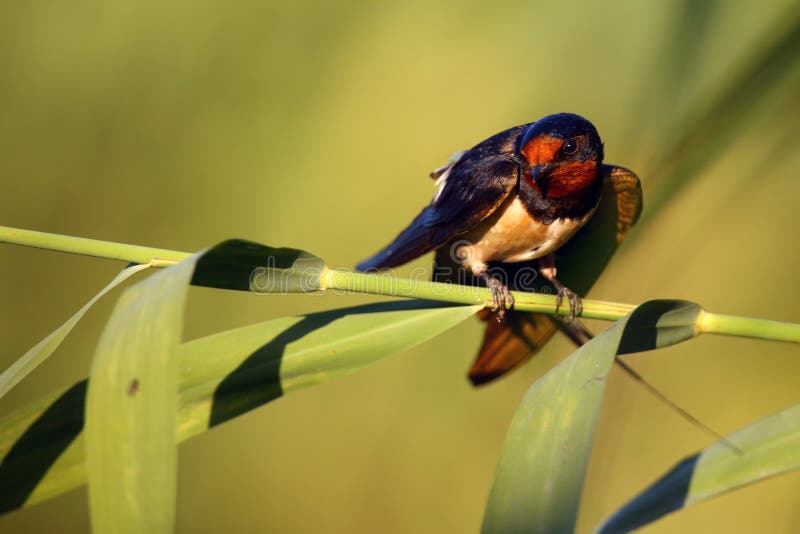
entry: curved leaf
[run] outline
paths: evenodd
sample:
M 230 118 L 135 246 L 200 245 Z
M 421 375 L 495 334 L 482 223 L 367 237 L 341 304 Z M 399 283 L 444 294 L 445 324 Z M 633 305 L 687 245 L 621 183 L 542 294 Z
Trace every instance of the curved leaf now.
M 341 375 L 353 372 L 380 359 L 425 341 L 473 315 L 482 306 L 451 306 L 419 300 L 405 300 L 340 309 L 296 317 L 281 318 L 216 334 L 186 343 L 179 349 L 179 384 L 178 439 L 182 441 L 213 426 L 297 389 L 321 383 Z M 21 408 L 0 421 L 0 513 L 32 505 L 74 488 L 85 482 L 83 443 L 83 410 L 87 381 L 82 381 L 70 388 Z
M 184 302 L 195 264 L 202 253 L 165 269 L 127 289 L 121 296 L 100 338 L 91 367 L 86 403 L 86 450 L 90 511 L 94 532 L 134 533 L 138 532 L 169 533 L 174 528 L 177 478 L 177 445 L 175 434 L 177 403 L 177 349 L 181 335 Z
M 654 349 L 694 337 L 700 309 L 698 305 L 683 301 L 651 301 L 643 304 L 613 326 L 583 346 L 533 384 L 524 397 L 512 421 L 498 466 L 485 514 L 482 532 L 489 534 L 531 532 L 572 533 L 575 527 L 582 488 L 607 375 L 616 355 Z
M 599 534 L 607 534 L 625 532 L 641 527 L 677 510 L 763 479 L 800 468 L 800 404 L 752 423 L 702 451 L 685 459 L 607 519 L 594 531 Z M 732 450 L 731 443 L 739 450 Z
M 87 383 L 86 379 L 71 387 L 18 410 L 6 418 L 0 429 L 0 512 L 6 512 L 56 495 L 85 481 L 83 428 Z M 192 278 L 192 284 L 229 289 L 260 291 L 313 291 L 321 286 L 320 280 L 325 268 L 320 259 L 304 251 L 284 248 L 275 248 L 242 240 L 230 240 L 213 247 L 198 259 Z M 149 384 L 149 389 L 138 391 L 143 374 L 124 367 L 124 357 L 106 369 L 116 382 L 106 388 L 110 399 L 124 391 L 137 397 L 154 394 L 153 384 L 159 384 L 159 395 L 169 395 L 165 379 L 171 374 L 169 369 L 161 369 L 163 374 L 155 373 L 142 383 Z M 116 428 L 115 439 L 136 429 L 135 436 L 121 450 L 130 456 L 143 453 L 147 439 L 139 439 L 140 435 L 152 435 L 152 428 L 146 432 L 135 428 L 139 418 L 126 421 L 127 428 Z M 41 343 L 31 359 L 44 358 L 54 350 L 85 311 L 87 307 Z M 109 289 L 143 267 L 135 265 L 119 275 L 105 291 Z M 108 419 L 109 428 L 134 412 L 124 413 L 117 419 L 108 410 L 101 415 Z M 121 330 L 109 335 L 107 344 L 121 343 Z M 173 293 L 173 299 L 181 300 L 179 284 L 168 284 Z M 162 303 L 172 308 L 172 328 L 175 327 L 175 303 L 165 299 Z M 119 346 L 108 349 L 147 355 L 148 351 L 129 350 Z M 137 314 L 136 307 L 147 301 L 140 298 L 138 304 L 129 307 L 130 318 Z M 98 448 L 110 434 L 98 430 Z M 159 320 L 152 314 L 150 323 L 154 330 L 160 330 Z M 173 277 L 177 270 L 170 269 L 157 276 Z M 127 410 L 127 401 L 117 398 L 117 409 L 121 406 Z M 187 286 L 186 272 L 180 271 L 183 287 Z M 133 344 L 139 343 L 139 335 L 130 335 Z M 163 408 L 156 402 L 145 401 L 141 403 Z M 99 399 L 97 409 L 106 410 Z M 152 304 L 159 296 L 151 294 Z M 141 362 L 146 370 L 149 360 Z M 139 287 L 131 295 L 142 293 Z M 142 335 L 155 333 L 142 330 Z M 178 388 L 174 384 L 172 397 Z M 167 448 L 161 443 L 163 453 Z M 103 291 L 88 306 L 101 296 Z
M 273 291 L 311 291 L 320 289 L 324 265 L 321 259 L 301 250 L 270 247 L 242 240 L 229 240 L 169 267 L 124 292 L 102 334 L 92 364 L 86 402 L 86 456 L 91 516 L 94 529 L 99 532 L 171 532 L 174 526 L 177 485 L 177 452 L 178 366 L 177 352 L 181 337 L 185 298 L 190 282 L 218 287 L 266 292 Z
M 208 251 L 200 258 L 192 280 L 193 285 L 224 289 L 270 293 L 311 292 L 323 289 L 321 280 L 326 267 L 322 259 L 306 251 L 290 248 L 278 248 L 240 239 L 232 239 L 219 244 Z
M 296 317 L 288 317 L 216 334 L 185 344 L 182 349 L 181 401 L 186 416 L 181 419 L 180 436 L 188 437 L 297 389 L 323 383 L 338 376 L 352 373 L 382 358 L 421 343 L 456 325 L 479 310 L 482 306 L 455 306 L 419 300 L 409 300 L 339 309 Z

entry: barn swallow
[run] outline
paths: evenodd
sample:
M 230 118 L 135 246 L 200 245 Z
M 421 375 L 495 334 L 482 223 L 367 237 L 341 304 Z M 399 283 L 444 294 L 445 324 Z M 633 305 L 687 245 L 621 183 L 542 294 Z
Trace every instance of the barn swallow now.
M 559 327 L 576 343 L 584 342 L 590 334 L 574 317 L 582 312 L 580 296 L 558 280 L 555 252 L 572 238 L 592 217 L 598 207 L 605 184 L 609 184 L 613 193 L 628 203 L 618 211 L 618 227 L 633 224 L 641 208 L 639 180 L 628 170 L 603 164 L 603 145 L 596 129 L 588 120 L 575 114 L 559 113 L 498 133 L 468 150 L 455 154 L 447 164 L 431 173 L 437 187 L 433 200 L 387 247 L 357 266 L 362 271 L 393 268 L 436 249 L 436 273 L 449 264 L 464 271 L 492 290 L 493 308 L 482 313 L 483 319 L 496 318 L 489 322 L 481 351 L 469 374 L 473 384 L 486 382 L 516 366 L 544 344 Z M 502 270 L 490 269 L 490 265 L 513 266 L 535 264 L 539 274 L 555 288 L 558 307 L 566 299 L 570 306 L 566 323 L 541 314 L 512 313 L 513 299 Z

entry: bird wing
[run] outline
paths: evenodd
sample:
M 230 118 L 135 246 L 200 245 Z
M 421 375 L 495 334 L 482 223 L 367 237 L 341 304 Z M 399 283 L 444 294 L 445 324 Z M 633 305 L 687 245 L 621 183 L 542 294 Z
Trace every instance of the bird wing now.
M 486 322 L 486 326 L 483 343 L 477 356 L 468 372 L 468 376 L 473 386 L 478 386 L 494 380 L 521 364 L 534 354 L 551 339 L 557 328 L 549 316 L 543 314 L 508 311 L 502 321 L 498 320 L 497 313 L 484 308 L 478 315 L 480 319 Z
M 642 209 L 642 194 L 640 181 L 636 174 L 626 168 L 610 165 L 603 165 L 604 185 L 600 203 L 594 215 L 580 231 L 556 253 L 559 257 L 559 279 L 568 287 L 583 295 L 591 288 L 618 246 L 638 219 Z M 590 332 L 577 320 L 572 324 L 565 324 L 559 319 L 548 315 L 526 312 L 517 312 L 512 309 L 507 311 L 503 322 L 497 321 L 497 313 L 486 310 L 479 317 L 487 323 L 482 346 L 469 372 L 469 378 L 474 385 L 484 384 L 504 374 L 533 356 L 560 329 L 579 346 L 591 338 Z M 509 280 L 520 280 L 513 273 L 531 264 L 505 264 Z M 526 287 L 512 287 L 512 289 L 528 291 L 541 291 L 544 282 L 539 277 Z
M 401 265 L 438 247 L 455 237 L 470 230 L 496 210 L 517 186 L 519 171 L 517 162 L 507 154 L 487 155 L 475 148 L 462 154 L 457 161 L 436 171 L 438 190 L 432 202 L 386 247 L 374 256 L 360 263 L 356 268 L 360 271 L 389 268 Z
M 611 165 L 603 165 L 603 171 L 606 176 L 605 180 L 611 187 L 616 194 L 617 208 L 617 243 L 621 243 L 630 229 L 640 217 L 642 209 L 642 192 L 640 180 L 635 173 L 623 167 Z

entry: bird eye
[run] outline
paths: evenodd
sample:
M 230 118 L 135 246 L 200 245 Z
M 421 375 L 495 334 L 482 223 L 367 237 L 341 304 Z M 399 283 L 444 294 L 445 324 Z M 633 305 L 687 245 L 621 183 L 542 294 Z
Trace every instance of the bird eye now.
M 575 139 L 571 139 L 566 141 L 563 145 L 562 149 L 562 153 L 566 155 L 572 155 L 577 152 L 578 144 Z

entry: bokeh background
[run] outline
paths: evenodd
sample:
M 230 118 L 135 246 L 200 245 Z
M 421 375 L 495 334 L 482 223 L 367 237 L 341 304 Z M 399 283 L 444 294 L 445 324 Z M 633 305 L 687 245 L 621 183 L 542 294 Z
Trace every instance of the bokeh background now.
M 590 296 L 633 303 L 659 297 L 693 299 L 714 311 L 798 322 L 800 154 L 797 130 L 800 106 L 800 4 L 795 1 L 618 1 L 378 2 L 40 1 L 0 3 L 0 219 L 4 225 L 189 251 L 235 236 L 311 250 L 333 266 L 350 267 L 386 243 L 431 198 L 432 184 L 426 174 L 456 152 L 498 131 L 558 111 L 577 112 L 593 120 L 605 141 L 607 160 L 635 169 L 645 182 L 645 216 Z M 464 378 L 481 336 L 478 321 L 469 321 L 440 337 L 354 375 L 286 397 L 191 440 L 180 447 L 178 532 L 477 532 L 507 426 L 525 388 L 572 349 L 565 340 L 555 340 L 534 361 L 505 379 L 477 391 Z M 630 357 L 633 366 L 686 409 L 723 434 L 800 401 L 800 348 L 783 344 L 707 336 L 663 351 Z M 711 441 L 615 370 L 609 385 L 584 496 L 579 530 L 583 532 L 684 456 Z M 0 365 L 8 365 L 63 321 L 120 269 L 115 262 L 0 245 Z M 792 532 L 800 522 L 800 475 L 792 473 L 662 519 L 645 532 Z M 375 301 L 367 296 L 259 296 L 191 289 L 186 338 L 273 317 Z M 54 357 L 0 402 L 0 413 L 85 376 L 100 328 L 114 303 L 110 297 L 97 306 Z M 1 532 L 88 532 L 87 496 L 83 488 L 30 509 L 0 517 Z M 429 264 L 427 257 L 400 271 Z

